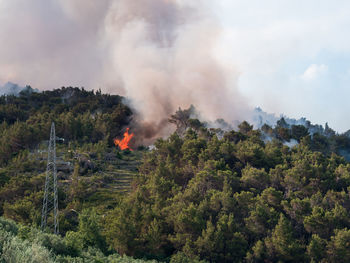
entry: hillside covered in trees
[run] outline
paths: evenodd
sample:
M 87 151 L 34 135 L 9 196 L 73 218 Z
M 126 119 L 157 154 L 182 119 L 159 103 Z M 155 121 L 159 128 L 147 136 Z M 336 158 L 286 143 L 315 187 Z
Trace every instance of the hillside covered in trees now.
M 35 262 L 132 262 L 137 259 L 176 263 L 181 262 L 350 262 L 350 164 L 347 160 L 347 154 L 350 150 L 350 139 L 347 133 L 338 134 L 328 127 L 290 125 L 283 118 L 273 127 L 264 124 L 259 130 L 244 121 L 235 129 L 213 128 L 193 117 L 191 109 L 176 111 L 169 120 L 178 130 L 167 138 L 158 139 L 152 148 L 140 147 L 134 151 L 120 151 L 113 144 L 113 139 L 122 135 L 133 119 L 133 112 L 123 101 L 122 97 L 71 87 L 41 93 L 22 91 L 19 96 L 0 96 L 0 202 L 0 256 L 6 261 L 32 257 Z M 47 141 L 52 120 L 56 125 L 57 141 L 60 236 L 39 231 L 45 174 Z

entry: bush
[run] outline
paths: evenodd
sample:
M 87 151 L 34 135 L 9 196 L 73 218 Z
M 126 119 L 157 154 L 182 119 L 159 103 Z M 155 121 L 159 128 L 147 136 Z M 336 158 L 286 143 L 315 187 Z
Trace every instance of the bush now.
M 29 262 L 34 263 L 45 263 L 54 262 L 52 254 L 45 248 L 35 243 L 29 243 L 28 241 L 24 241 L 17 237 L 12 236 L 8 235 L 7 240 L 3 245 L 2 250 L 2 258 L 5 262 L 10 263 L 19 263 L 17 262 L 25 263 Z
M 17 235 L 18 231 L 18 226 L 13 220 L 2 218 L 4 217 L 0 217 L 0 230 L 3 230 L 10 233 L 14 235 Z

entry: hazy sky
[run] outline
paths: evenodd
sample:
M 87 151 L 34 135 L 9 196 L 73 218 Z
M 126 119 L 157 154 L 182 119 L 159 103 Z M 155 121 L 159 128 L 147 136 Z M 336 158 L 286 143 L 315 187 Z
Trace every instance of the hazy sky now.
M 306 117 L 314 123 L 323 124 L 327 121 L 330 126 L 341 132 L 350 129 L 350 121 L 348 117 L 350 92 L 350 37 L 348 33 L 350 26 L 350 1 L 336 0 L 215 0 L 199 7 L 207 6 L 215 15 L 222 26 L 221 35 L 216 39 L 216 45 L 210 44 L 218 58 L 233 69 L 233 77 L 235 83 L 231 88 L 239 91 L 251 107 L 260 106 L 263 110 L 295 118 Z M 30 84 L 35 88 L 54 88 L 63 85 L 76 85 L 94 89 L 103 84 L 108 92 L 108 85 L 117 82 L 123 83 L 124 79 L 119 77 L 111 71 L 116 64 L 104 58 L 116 55 L 113 45 L 120 46 L 120 40 L 111 39 L 108 5 L 112 0 L 0 0 L 0 85 L 10 81 L 23 85 Z M 135 2 L 130 5 L 136 6 L 137 1 L 141 1 L 147 8 L 153 7 L 146 2 L 158 3 L 164 0 L 130 0 Z M 184 43 L 191 44 L 190 53 L 197 50 L 187 31 Z M 161 68 L 165 60 L 157 61 L 152 56 L 143 61 L 149 61 Z M 201 41 L 205 41 L 205 23 L 201 23 L 199 32 Z M 143 14 L 150 21 L 162 30 L 161 21 Z M 208 39 L 216 29 L 214 25 L 208 32 Z M 118 12 L 118 0 L 113 0 Z M 174 23 L 175 28 L 187 29 Z M 149 56 L 149 50 L 141 54 Z M 142 33 L 136 37 L 145 37 Z M 193 4 L 197 1 L 187 0 Z
M 217 50 L 221 57 L 231 62 L 240 73 L 238 89 L 249 99 L 250 106 L 261 106 L 265 111 L 285 114 L 291 117 L 298 118 L 304 116 L 316 123 L 323 124 L 327 121 L 333 127 L 340 131 L 350 130 L 350 105 L 349 101 L 350 97 L 350 1 L 312 0 L 221 0 L 217 13 L 224 27 L 224 34 Z

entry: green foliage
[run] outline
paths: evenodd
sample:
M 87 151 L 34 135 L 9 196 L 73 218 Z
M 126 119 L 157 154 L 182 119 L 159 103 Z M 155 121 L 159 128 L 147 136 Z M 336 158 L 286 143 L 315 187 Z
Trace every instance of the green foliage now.
M 300 127 L 294 128 L 294 137 L 299 136 L 301 143 L 292 149 L 285 146 L 277 139 L 265 144 L 260 138 L 260 134 L 246 123 L 242 125 L 240 132 L 231 131 L 226 133 L 220 141 L 215 135 L 204 137 L 191 129 L 187 129 L 184 136 L 173 135 L 166 140 L 159 140 L 156 144 L 156 149 L 146 155 L 135 183 L 137 186 L 134 191 L 123 199 L 118 207 L 108 213 L 106 219 L 110 227 L 106 234 L 108 243 L 117 251 L 138 257 L 145 257 L 161 260 L 170 259 L 175 262 L 195 262 L 202 259 L 211 262 L 309 262 L 330 261 L 330 255 L 326 250 L 333 244 L 330 240 L 337 230 L 349 227 L 348 212 L 350 206 L 348 195 L 348 169 L 345 160 L 335 155 L 328 157 L 321 153 L 312 151 L 306 143 L 300 138 L 303 133 Z
M 171 258 L 170 263 L 206 263 L 206 261 L 202 260 L 195 259 L 191 259 L 188 257 L 182 252 L 178 252 L 178 253 L 173 255 Z
M 278 223 L 273 231 L 271 236 L 267 237 L 265 240 L 265 244 L 268 256 L 269 257 L 284 262 L 302 262 L 304 259 L 304 249 L 300 242 L 293 237 L 293 229 L 290 222 L 288 220 L 282 213 L 280 216 Z
M 78 250 L 72 250 L 71 241 L 72 235 L 68 235 L 64 238 L 53 234 L 44 233 L 34 228 L 30 228 L 16 225 L 14 222 L 0 217 L 0 262 L 19 263 L 17 262 L 31 263 L 76 262 L 100 262 L 131 263 L 142 263 L 146 261 L 118 255 L 117 253 L 106 255 L 102 251 L 95 247 L 80 248 L 74 247 Z M 156 261 L 147 261 L 151 263 L 156 263 Z M 20 229 L 20 231 L 17 236 L 17 229 Z M 79 242 L 81 240 L 76 239 L 75 242 Z
M 79 237 L 84 245 L 84 247 L 96 247 L 103 251 L 106 251 L 106 245 L 104 237 L 102 235 L 102 228 L 100 224 L 99 216 L 97 214 L 95 209 L 84 209 L 79 216 L 79 226 L 78 231 Z
M 242 134 L 247 134 L 251 131 L 253 130 L 253 126 L 248 123 L 249 122 L 243 121 L 240 125 L 239 123 L 238 129 L 239 127 L 239 132 L 244 133 Z
M 4 96 L 0 97 L 0 165 L 6 164 L 22 150 L 36 146 L 41 141 L 47 139 L 47 134 L 49 134 L 50 122 L 55 120 L 56 126 L 56 134 L 58 137 L 65 138 L 66 142 L 74 140 L 81 142 L 97 142 L 107 138 L 109 143 L 112 144 L 112 139 L 121 134 L 122 127 L 130 123 L 132 112 L 129 107 L 122 103 L 122 97 L 115 95 L 109 95 L 77 88 L 69 87 L 60 89 L 38 93 L 23 94 L 18 97 L 14 96 Z
M 350 138 L 347 134 L 337 135 L 332 129 L 313 126 L 315 133 L 310 131 L 310 126 L 290 125 L 282 118 L 274 128 L 266 125 L 257 131 L 247 122 L 242 122 L 236 130 L 206 129 L 206 124 L 198 121 L 194 107 L 178 111 L 170 117 L 170 122 L 176 125 L 178 131 L 167 138 L 157 139 L 154 150 L 119 151 L 113 147 L 112 139 L 122 134 L 124 127 L 130 123 L 133 114 L 120 97 L 70 87 L 41 93 L 24 93 L 19 96 L 0 97 L 0 214 L 8 219 L 0 218 L 0 244 L 1 260 L 8 262 L 144 262 L 150 260 L 176 263 L 225 262 L 349 262 L 350 224 L 350 166 L 346 159 L 336 154 L 350 152 Z M 66 140 L 57 143 L 58 157 L 69 165 L 58 170 L 59 196 L 60 236 L 39 231 L 45 172 L 45 145 L 40 143 L 47 139 L 51 121 L 55 121 L 57 136 Z M 291 148 L 285 142 L 299 143 Z M 24 224 L 19 226 L 8 218 Z M 222 119 L 216 123 L 226 124 Z
M 248 165 L 242 171 L 242 175 L 241 179 L 240 179 L 243 185 L 243 187 L 250 189 L 250 188 L 254 188 L 262 191 L 264 189 L 268 186 L 270 182 L 268 174 L 266 173 L 264 169 L 259 169 L 252 167 Z
M 309 244 L 307 248 L 307 253 L 312 263 L 313 262 L 320 262 L 323 260 L 322 259 L 326 258 L 326 240 L 325 240 L 321 238 L 316 234 L 313 234 Z
M 331 239 L 327 246 L 327 251 L 329 262 L 349 262 L 350 258 L 350 230 L 346 229 L 343 229 L 335 231 L 335 235 L 331 237 Z
M 309 135 L 308 129 L 305 126 L 301 125 L 292 125 L 291 130 L 291 136 L 292 138 L 297 140 L 298 141 L 302 140 L 300 139 L 302 138 L 308 135 Z

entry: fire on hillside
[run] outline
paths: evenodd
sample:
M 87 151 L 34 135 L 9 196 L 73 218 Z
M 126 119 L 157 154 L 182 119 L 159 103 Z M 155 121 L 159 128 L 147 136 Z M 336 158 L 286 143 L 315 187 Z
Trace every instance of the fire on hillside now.
M 114 144 L 122 150 L 130 149 L 128 150 L 132 151 L 134 150 L 130 148 L 129 144 L 131 139 L 133 138 L 134 134 L 135 133 L 130 133 L 129 135 L 129 129 L 128 127 L 123 135 L 124 136 L 121 140 L 117 139 L 114 139 Z

